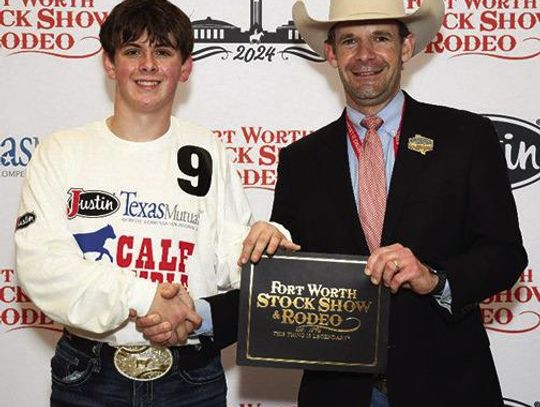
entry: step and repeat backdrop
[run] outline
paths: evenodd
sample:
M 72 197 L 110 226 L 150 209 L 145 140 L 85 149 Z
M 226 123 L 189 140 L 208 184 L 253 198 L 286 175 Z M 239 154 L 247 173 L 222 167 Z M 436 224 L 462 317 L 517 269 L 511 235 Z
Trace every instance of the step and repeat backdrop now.
M 540 384 L 538 369 L 540 362 L 540 188 L 540 92 L 540 0 L 446 0 L 446 13 L 441 31 L 427 48 L 404 67 L 403 89 L 419 100 L 470 110 L 490 117 L 496 126 L 505 155 L 519 211 L 521 227 L 530 262 L 513 288 L 483 301 L 484 324 L 488 330 L 507 406 L 540 406 Z M 0 395 L 1 406 L 39 407 L 49 405 L 49 363 L 60 328 L 33 305 L 18 284 L 14 256 L 13 232 L 23 176 L 35 147 L 52 131 L 107 117 L 111 114 L 113 87 L 103 74 L 98 29 L 117 0 L 0 0 Z M 235 0 L 224 2 L 205 0 L 174 0 L 193 20 L 196 40 L 194 72 L 188 82 L 179 88 L 175 108 L 177 116 L 209 127 L 226 146 L 236 166 L 257 218 L 268 218 L 272 204 L 279 150 L 339 116 L 345 102 L 336 72 L 308 49 L 295 30 L 291 15 L 292 0 Z M 294 407 L 300 371 L 235 367 L 235 349 L 231 346 L 223 355 L 229 384 L 229 407 Z M 324 20 L 327 16 L 328 0 L 306 0 L 309 13 Z M 413 12 L 420 0 L 406 0 L 405 7 Z

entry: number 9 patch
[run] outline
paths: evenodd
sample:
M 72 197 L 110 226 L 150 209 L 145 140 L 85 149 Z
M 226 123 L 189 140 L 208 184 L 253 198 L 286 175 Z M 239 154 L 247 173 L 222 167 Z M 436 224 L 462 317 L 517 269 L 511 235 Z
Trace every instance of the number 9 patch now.
M 201 197 L 206 195 L 210 188 L 211 184 L 213 164 L 211 154 L 206 150 L 196 146 L 188 145 L 179 149 L 177 153 L 177 162 L 179 170 L 184 174 L 192 178 L 189 179 L 177 178 L 179 187 L 185 192 L 189 194 Z

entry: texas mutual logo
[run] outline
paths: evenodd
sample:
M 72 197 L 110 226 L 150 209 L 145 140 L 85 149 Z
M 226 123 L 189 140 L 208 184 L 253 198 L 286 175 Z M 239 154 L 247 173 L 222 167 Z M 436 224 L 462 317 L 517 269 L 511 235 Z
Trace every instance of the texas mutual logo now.
M 39 143 L 38 137 L 34 136 L 21 136 L 9 135 L 3 138 L 0 137 L 0 178 L 24 177 L 25 169 L 30 159 L 35 148 Z
M 513 189 L 524 187 L 537 182 L 540 178 L 540 127 L 524 120 L 509 116 L 501 115 L 485 114 L 493 123 L 499 137 L 507 164 L 510 181 Z
M 317 62 L 325 61 L 320 56 L 307 47 L 296 29 L 292 20 L 285 21 L 280 25 L 268 28 L 263 21 L 263 0 L 250 0 L 250 22 L 248 27 L 240 27 L 232 23 L 209 16 L 201 20 L 193 19 L 193 28 L 196 46 L 193 56 L 194 61 L 215 56 L 236 61 L 241 61 L 247 63 L 258 61 L 274 62 L 278 57 L 286 61 L 291 55 Z M 273 5 L 269 0 L 268 4 Z M 246 16 L 248 11 L 246 7 Z

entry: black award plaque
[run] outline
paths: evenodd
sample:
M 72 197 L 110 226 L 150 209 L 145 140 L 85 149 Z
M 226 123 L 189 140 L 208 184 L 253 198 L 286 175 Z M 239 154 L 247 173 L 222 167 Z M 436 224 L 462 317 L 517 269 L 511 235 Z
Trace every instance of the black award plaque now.
M 257 265 L 249 264 L 242 268 L 237 355 L 237 364 L 243 365 L 375 373 L 384 372 L 386 361 L 390 293 L 384 286 L 374 286 L 364 272 L 367 257 L 305 253 L 294 253 L 264 257 Z

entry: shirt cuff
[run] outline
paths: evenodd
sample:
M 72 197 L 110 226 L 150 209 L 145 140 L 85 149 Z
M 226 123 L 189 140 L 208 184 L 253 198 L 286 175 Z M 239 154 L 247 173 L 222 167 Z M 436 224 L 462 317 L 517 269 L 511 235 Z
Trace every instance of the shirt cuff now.
M 440 306 L 444 308 L 451 314 L 452 314 L 451 306 L 452 304 L 452 295 L 451 290 L 448 279 L 445 284 L 445 286 L 442 293 L 438 295 L 434 295 L 434 297 L 437 302 Z
M 141 317 L 147 315 L 149 311 L 155 296 L 158 284 L 139 278 L 134 278 L 128 293 L 128 304 L 129 308 L 135 310 L 138 316 Z
M 278 223 L 271 221 L 273 222 L 269 222 L 269 223 L 277 228 L 288 240 L 292 241 L 292 238 L 290 233 L 285 227 Z
M 213 328 L 211 307 L 209 302 L 203 299 L 195 299 L 194 302 L 195 311 L 200 315 L 202 319 L 202 323 L 200 327 L 194 331 L 192 335 L 197 335 L 212 336 L 213 334 Z

